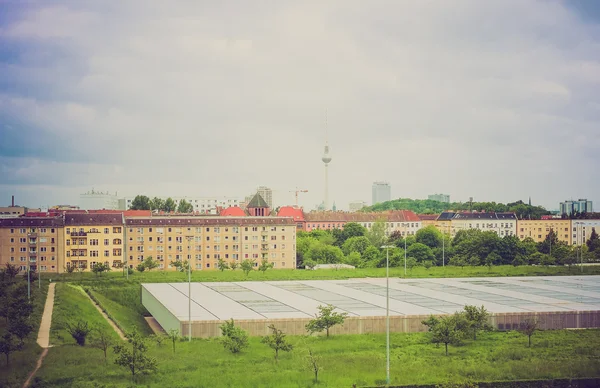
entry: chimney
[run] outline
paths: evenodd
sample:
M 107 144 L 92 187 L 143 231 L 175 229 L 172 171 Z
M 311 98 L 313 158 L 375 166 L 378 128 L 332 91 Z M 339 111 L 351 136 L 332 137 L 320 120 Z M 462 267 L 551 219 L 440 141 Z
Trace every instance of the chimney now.
M 14 199 L 14 195 L 12 195 L 11 207 L 14 207 L 15 205 Z

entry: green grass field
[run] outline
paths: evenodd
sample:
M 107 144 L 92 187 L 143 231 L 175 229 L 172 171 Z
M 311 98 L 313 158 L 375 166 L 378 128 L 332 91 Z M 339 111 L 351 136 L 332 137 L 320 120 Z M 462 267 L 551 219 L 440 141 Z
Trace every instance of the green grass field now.
M 341 387 L 381 384 L 385 378 L 385 335 L 341 335 L 328 338 L 299 336 L 289 338 L 296 348 L 291 352 L 281 354 L 279 362 L 275 362 L 273 351 L 260 342 L 260 338 L 251 338 L 249 348 L 240 354 L 232 354 L 226 351 L 216 339 L 178 342 L 174 355 L 168 343 L 150 345 L 150 354 L 157 358 L 159 367 L 156 373 L 140 377 L 137 382 L 142 387 L 314 387 L 312 373 L 306 366 L 307 348 L 311 348 L 321 359 L 322 370 L 318 386 Z M 451 347 L 449 356 L 445 357 L 443 348 L 428 343 L 428 335 L 423 333 L 392 333 L 391 338 L 391 375 L 393 384 L 420 384 L 470 380 L 475 381 L 600 376 L 600 330 L 564 331 L 541 331 L 534 335 L 532 348 L 527 348 L 527 337 L 515 332 L 500 332 L 484 334 L 476 342 L 470 341 L 459 347 Z M 126 369 L 114 364 L 111 355 L 108 363 L 104 362 L 102 352 L 94 348 L 71 346 L 52 347 L 38 376 L 47 386 L 74 387 L 98 386 L 125 387 L 131 385 L 131 377 Z
M 34 368 L 37 360 L 42 351 L 36 341 L 42 314 L 48 289 L 48 283 L 43 280 L 39 289 L 37 283 L 33 283 L 31 290 L 34 306 L 33 314 L 30 319 L 35 328 L 25 341 L 25 345 L 23 350 L 10 354 L 10 365 L 6 366 L 6 361 L 3 354 L 0 358 L 0 387 L 21 387 L 28 375 Z M 0 322 L 2 327 L 6 324 L 3 318 Z

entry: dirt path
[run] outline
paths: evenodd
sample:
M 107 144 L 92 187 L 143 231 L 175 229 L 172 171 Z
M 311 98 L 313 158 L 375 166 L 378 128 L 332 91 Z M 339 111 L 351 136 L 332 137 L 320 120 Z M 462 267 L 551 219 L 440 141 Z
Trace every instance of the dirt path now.
M 126 338 L 124 334 L 120 329 L 105 313 L 102 309 L 90 296 L 90 295 L 83 291 L 88 298 L 89 298 L 91 302 L 102 315 L 115 331 L 124 342 Z
M 37 339 L 37 343 L 44 349 L 39 357 L 35 368 L 28 377 L 23 386 L 25 388 L 29 386 L 33 378 L 42 365 L 44 359 L 48 353 L 48 349 L 50 346 L 49 342 L 50 338 L 50 331 L 53 311 L 55 290 L 55 283 L 50 283 L 40 325 Z

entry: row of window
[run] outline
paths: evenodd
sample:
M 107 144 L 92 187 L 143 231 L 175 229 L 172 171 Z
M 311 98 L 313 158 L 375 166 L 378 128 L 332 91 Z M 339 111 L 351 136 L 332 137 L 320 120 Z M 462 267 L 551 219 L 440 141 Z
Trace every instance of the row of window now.
M 278 254 L 276 253 L 264 254 L 260 255 L 257 253 L 246 253 L 242 255 L 236 253 L 230 254 L 218 254 L 205 254 L 204 258 L 208 260 L 230 259 L 235 260 L 239 260 L 240 258 L 247 259 L 252 259 L 267 258 L 276 259 L 278 258 L 285 259 L 287 254 L 283 253 Z M 153 256 L 156 261 L 165 261 L 165 259 L 169 262 L 173 261 L 188 260 L 192 260 L 192 255 L 186 255 L 180 254 L 173 255 L 169 254 L 167 255 L 157 254 L 159 255 Z M 196 261 L 203 260 L 203 254 L 195 254 L 193 256 Z M 143 261 L 147 256 L 139 254 L 136 257 L 138 261 Z M 134 256 L 130 254 L 129 260 L 134 262 Z
M 185 228 L 178 227 L 174 228 L 172 227 L 168 227 L 166 232 L 170 233 L 174 231 L 179 234 L 183 233 L 183 229 L 187 229 L 187 232 L 192 232 L 192 229 L 194 229 L 196 233 L 202 233 L 204 228 L 204 232 L 211 232 L 211 228 L 213 233 L 229 232 L 230 227 L 204 227 L 206 228 L 198 227 L 193 228 L 189 227 Z M 156 233 L 165 233 L 165 227 L 137 227 L 135 229 L 138 234 L 143 234 L 145 230 L 149 233 L 153 233 L 154 228 Z M 252 227 L 244 227 L 244 231 L 247 232 L 251 231 L 253 232 L 264 231 L 268 231 L 275 232 L 279 229 L 275 226 L 267 227 L 265 226 L 261 227 L 256 226 Z M 236 227 L 231 227 L 231 233 L 239 233 L 240 227 L 234 226 Z M 285 227 L 280 227 L 279 230 L 283 232 L 285 231 Z M 133 233 L 134 229 L 130 227 L 128 232 Z
M 99 229 L 95 228 L 91 228 L 86 232 L 84 228 L 66 228 L 66 234 L 76 233 L 100 233 Z M 122 227 L 113 227 L 112 230 L 113 233 L 122 233 Z M 104 234 L 109 234 L 110 232 L 110 228 L 106 227 L 103 230 Z
M 30 228 L 28 232 L 26 228 L 19 228 L 17 232 L 22 234 L 26 233 L 38 233 L 42 234 L 47 233 L 49 229 L 51 233 L 55 233 L 55 228 L 49 228 L 51 229 L 45 228 Z M 16 229 L 11 227 L 10 232 L 12 234 L 14 234 Z

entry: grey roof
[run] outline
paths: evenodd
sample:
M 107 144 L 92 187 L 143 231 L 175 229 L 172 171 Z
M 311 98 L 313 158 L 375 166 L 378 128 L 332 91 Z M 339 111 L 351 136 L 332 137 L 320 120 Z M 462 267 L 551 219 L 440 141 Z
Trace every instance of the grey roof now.
M 456 213 L 453 218 L 455 219 L 474 220 L 505 220 L 512 219 L 516 220 L 516 217 L 514 213 L 504 213 L 482 212 L 474 212 L 472 213 L 466 212 L 462 213 Z
M 64 217 L 65 217 L 65 226 L 72 226 L 95 225 L 123 225 L 123 217 L 122 213 L 96 214 L 92 214 L 66 213 Z
M 390 315 L 409 315 L 450 314 L 461 309 L 466 305 L 484 306 L 491 313 L 534 312 L 600 311 L 600 276 L 570 276 L 552 277 L 543 277 L 415 279 L 390 278 Z M 287 281 L 257 281 L 192 283 L 191 297 L 193 301 L 192 320 L 261 319 L 284 318 L 304 318 L 313 317 L 319 305 L 331 304 L 353 316 L 384 316 L 386 303 L 386 278 L 367 278 L 367 279 Z M 188 321 L 188 285 L 184 283 L 153 283 L 141 285 L 172 313 L 180 321 Z
M 60 227 L 64 226 L 64 221 L 62 216 L 57 217 L 26 217 L 12 218 L 0 219 L 0 227 L 10 228 L 29 227 Z
M 259 193 L 256 193 L 255 195 L 250 201 L 247 206 L 247 208 L 268 208 L 269 206 L 267 203 Z

